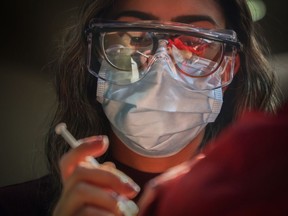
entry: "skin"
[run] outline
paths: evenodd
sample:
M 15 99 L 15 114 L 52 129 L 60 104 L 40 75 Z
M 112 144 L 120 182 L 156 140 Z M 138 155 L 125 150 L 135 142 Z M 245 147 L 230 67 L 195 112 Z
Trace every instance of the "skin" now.
M 92 137 L 82 140 L 83 144 L 64 155 L 60 162 L 60 167 L 64 186 L 61 197 L 54 212 L 53 216 L 74 215 L 122 215 L 118 208 L 115 193 L 123 195 L 130 199 L 137 195 L 139 189 L 131 179 L 127 182 L 123 182 L 117 175 L 111 173 L 111 169 L 115 169 L 113 164 L 106 163 L 97 168 L 91 166 L 84 162 L 85 157 L 89 155 L 97 157 L 101 155 L 107 150 L 107 146 L 102 141 L 101 135 L 98 137 Z M 201 27 L 210 28 L 225 28 L 225 20 L 220 8 L 214 0 L 178 0 L 177 3 L 173 0 L 147 0 L 143 1 L 127 0 L 115 1 L 115 10 L 108 14 L 108 18 L 115 18 L 125 21 L 133 21 L 141 19 L 181 22 L 188 23 Z M 163 172 L 169 168 L 188 160 L 195 155 L 196 150 L 202 139 L 204 134 L 204 129 L 198 135 L 191 143 L 182 150 L 173 156 L 161 158 L 154 158 L 144 157 L 137 154 L 128 149 L 116 136 L 112 134 L 111 141 L 113 143 L 112 154 L 115 159 L 136 169 L 147 172 Z M 126 11 L 134 11 L 132 15 Z

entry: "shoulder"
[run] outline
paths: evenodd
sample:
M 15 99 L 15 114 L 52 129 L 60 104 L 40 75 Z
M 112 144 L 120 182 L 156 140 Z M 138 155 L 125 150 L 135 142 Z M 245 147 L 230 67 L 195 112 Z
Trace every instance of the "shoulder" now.
M 53 194 L 52 190 L 50 190 L 52 182 L 52 178 L 49 174 L 40 178 L 33 180 L 17 184 L 7 186 L 0 188 L 0 209 L 1 215 L 40 215 L 45 215 L 49 208 L 53 200 Z M 41 212 L 46 212 L 43 214 Z

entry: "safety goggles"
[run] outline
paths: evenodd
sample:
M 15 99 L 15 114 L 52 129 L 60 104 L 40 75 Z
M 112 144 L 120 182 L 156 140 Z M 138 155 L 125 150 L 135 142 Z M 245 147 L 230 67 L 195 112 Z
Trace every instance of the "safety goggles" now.
M 155 61 L 154 57 L 163 42 L 166 44 L 166 50 L 173 62 L 178 73 L 187 82 L 197 79 L 202 82 L 211 82 L 211 80 L 217 80 L 217 84 L 213 83 L 212 89 L 225 86 L 229 84 L 233 77 L 235 57 L 237 52 L 241 49 L 241 43 L 238 41 L 236 33 L 232 30 L 207 29 L 199 28 L 186 24 L 167 22 L 146 21 L 128 22 L 113 21 L 111 22 L 100 22 L 96 20 L 92 20 L 86 32 L 87 36 L 88 46 L 87 64 L 89 72 L 99 78 L 118 85 L 127 85 L 140 80 L 148 73 L 151 63 Z M 113 68 L 105 73 L 99 74 L 97 70 L 93 65 L 95 60 L 101 62 L 104 60 Z M 202 87 L 196 86 L 199 90 L 204 89 L 208 89 L 211 87 Z M 136 80 L 134 74 L 137 73 Z

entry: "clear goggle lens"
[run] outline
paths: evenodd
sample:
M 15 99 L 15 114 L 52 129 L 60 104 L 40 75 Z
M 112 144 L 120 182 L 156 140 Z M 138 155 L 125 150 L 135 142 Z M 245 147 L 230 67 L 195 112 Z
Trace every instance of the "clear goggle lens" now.
M 182 72 L 189 76 L 196 77 L 202 77 L 213 73 L 221 61 L 223 54 L 223 44 L 219 42 L 206 39 L 203 39 L 191 36 L 179 35 L 166 35 L 160 34 L 166 38 L 167 38 L 167 50 L 178 69 Z M 104 54 L 109 63 L 110 63 L 117 69 L 125 71 L 132 71 L 132 67 L 136 67 L 140 70 L 145 70 L 149 64 L 149 61 L 157 49 L 159 43 L 158 39 L 155 35 L 159 36 L 159 33 L 139 32 L 111 32 L 103 34 L 103 44 Z M 202 67 L 198 67 L 201 63 L 201 59 L 209 60 L 211 63 L 207 65 L 207 61 L 202 61 Z
M 156 31 L 148 31 L 145 29 L 138 28 L 134 31 L 131 27 L 131 30 L 122 29 L 114 31 L 109 30 L 105 32 L 102 28 L 96 35 L 90 34 L 91 37 L 89 41 L 90 50 L 88 54 L 88 67 L 89 71 L 98 77 L 116 84 L 125 85 L 138 81 L 148 73 L 150 64 L 155 54 L 159 48 L 160 41 L 166 41 L 166 51 L 171 58 L 180 76 L 184 78 L 187 82 L 191 82 L 191 79 L 200 79 L 202 83 L 207 82 L 211 82 L 211 80 L 218 80 L 219 83 L 210 88 L 214 88 L 224 86 L 230 83 L 233 76 L 234 60 L 237 50 L 235 45 L 228 44 L 219 39 L 219 35 L 223 37 L 226 34 L 219 33 L 215 40 L 210 32 L 211 35 L 204 37 L 199 37 L 202 35 L 197 31 L 196 36 L 182 32 Z M 100 51 L 102 58 L 112 67 L 104 74 L 95 73 L 91 65 L 93 45 L 100 47 Z M 230 71 L 223 73 L 227 68 L 227 64 Z

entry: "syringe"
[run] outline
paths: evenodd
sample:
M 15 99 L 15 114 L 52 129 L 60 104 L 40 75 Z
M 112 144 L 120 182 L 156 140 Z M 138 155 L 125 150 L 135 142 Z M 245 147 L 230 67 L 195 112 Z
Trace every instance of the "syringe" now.
M 118 196 L 118 206 L 120 210 L 123 214 L 125 216 L 135 216 L 138 214 L 139 210 L 136 204 L 132 201 L 122 196 Z M 67 130 L 67 125 L 64 123 L 59 123 L 55 128 L 55 130 L 56 134 L 61 135 L 65 140 L 71 147 L 71 148 L 75 148 L 79 146 L 81 143 L 75 139 L 71 133 Z M 108 170 L 118 176 L 121 180 L 122 182 L 126 182 L 131 181 L 130 178 L 120 171 L 119 171 L 115 169 Z M 94 157 L 90 156 L 85 156 L 85 160 L 95 167 L 99 167 L 100 165 L 99 163 Z M 106 145 L 110 144 L 107 136 L 103 136 L 103 141 Z M 135 185 L 135 190 L 139 192 L 140 191 L 140 187 Z
M 75 148 L 79 146 L 80 144 L 67 129 L 67 127 L 65 123 L 59 123 L 55 128 L 55 130 L 56 134 L 61 135 L 69 145 L 73 148 Z M 86 156 L 85 160 L 91 164 L 96 167 L 100 165 L 99 163 L 94 157 L 90 156 Z M 109 144 L 109 140 L 108 140 L 107 136 L 103 136 L 103 142 L 107 145 Z

